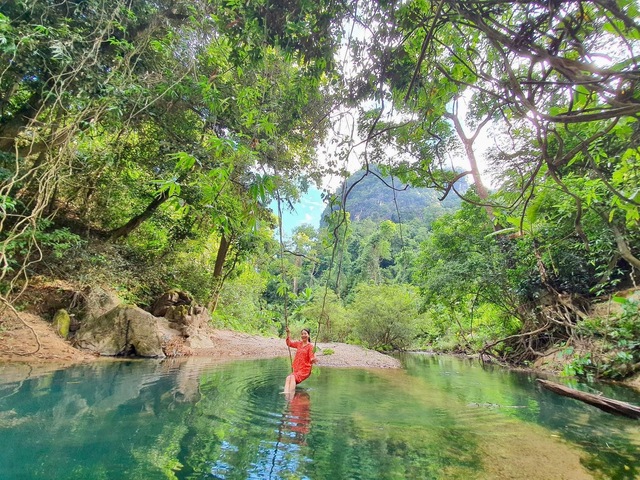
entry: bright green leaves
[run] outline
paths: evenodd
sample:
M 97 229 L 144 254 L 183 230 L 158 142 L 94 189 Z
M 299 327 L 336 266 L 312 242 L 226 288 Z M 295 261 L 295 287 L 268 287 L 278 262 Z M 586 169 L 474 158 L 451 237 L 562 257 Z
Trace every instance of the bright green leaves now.
M 281 276 L 277 285 L 276 292 L 279 297 L 284 298 L 284 297 L 289 295 L 290 293 L 290 289 L 288 284 Z
M 197 161 L 195 157 L 185 152 L 179 152 L 171 155 L 169 157 L 175 160 L 175 169 L 179 172 L 188 172 L 193 168 Z
M 626 149 L 621 156 L 617 168 L 612 175 L 612 184 L 619 194 L 612 197 L 612 207 L 619 209 L 624 213 L 626 223 L 629 228 L 637 227 L 640 220 L 640 147 Z
M 17 46 L 16 45 L 19 40 L 16 36 L 13 28 L 11 25 L 10 18 L 0 13 L 0 53 L 7 55 L 15 54 Z
M 228 156 L 232 156 L 239 147 L 237 143 L 231 139 L 227 138 L 223 138 L 216 136 L 211 136 L 206 140 L 206 144 L 209 151 L 215 155 L 215 156 L 220 158 Z
M 255 201 L 260 202 L 264 205 L 268 202 L 270 196 L 274 194 L 276 187 L 275 177 L 268 175 L 256 175 L 253 182 L 249 188 L 248 192 L 250 197 Z
M 606 209 L 611 221 L 619 216 L 628 228 L 634 228 L 640 219 L 640 207 L 638 185 L 640 185 L 640 147 L 632 144 L 638 122 L 633 119 L 623 119 L 612 125 L 600 125 L 595 123 L 570 130 L 574 136 L 567 135 L 567 142 L 573 142 L 599 133 L 600 129 L 608 130 L 607 134 L 588 144 L 568 162 L 574 176 L 586 175 L 587 179 L 583 183 L 581 190 L 576 192 L 584 201 L 586 205 Z
M 182 189 L 181 182 L 193 168 L 197 161 L 195 157 L 185 152 L 179 152 L 168 156 L 175 162 L 174 170 L 176 174 L 167 180 L 157 180 L 150 182 L 158 185 L 158 193 L 166 192 L 169 197 L 176 197 L 180 196 Z M 185 206 L 181 202 L 180 207 Z M 186 213 L 185 209 L 182 213 Z
M 361 284 L 356 291 L 351 309 L 354 320 L 354 329 L 357 336 L 370 348 L 381 350 L 402 350 L 410 347 L 417 329 L 418 305 L 415 289 L 407 285 L 371 285 Z

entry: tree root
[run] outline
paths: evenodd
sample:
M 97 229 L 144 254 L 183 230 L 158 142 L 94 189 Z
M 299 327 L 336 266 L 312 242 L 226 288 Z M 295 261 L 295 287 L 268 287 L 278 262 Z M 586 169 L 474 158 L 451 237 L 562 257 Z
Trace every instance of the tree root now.
M 570 342 L 576 337 L 576 326 L 587 317 L 588 302 L 582 297 L 558 292 L 550 288 L 551 301 L 540 307 L 535 312 L 527 311 L 522 312 L 523 322 L 522 333 L 511 335 L 485 345 L 480 351 L 480 358 L 487 357 L 492 357 L 511 364 L 519 364 L 537 359 L 545 354 L 546 350 L 560 342 Z M 504 347 L 502 354 L 497 353 L 495 349 L 499 345 Z

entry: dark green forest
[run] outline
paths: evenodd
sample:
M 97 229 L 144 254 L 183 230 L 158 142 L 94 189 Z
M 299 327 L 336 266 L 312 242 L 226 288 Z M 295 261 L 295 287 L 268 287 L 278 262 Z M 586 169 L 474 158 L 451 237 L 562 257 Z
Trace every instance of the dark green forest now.
M 16 312 L 31 308 L 38 285 L 61 280 L 79 291 L 99 284 L 116 291 L 125 302 L 147 307 L 167 289 L 184 290 L 211 312 L 215 326 L 262 334 L 282 334 L 285 323 L 311 327 L 321 340 L 348 341 L 381 350 L 423 349 L 474 354 L 517 365 L 532 365 L 544 352 L 555 351 L 570 358 L 565 374 L 621 379 L 640 371 L 640 317 L 637 300 L 630 296 L 640 278 L 640 14 L 635 0 L 503 1 L 356 1 L 80 0 L 0 0 L 0 304 Z M 324 191 L 325 212 L 321 226 L 300 225 L 289 238 L 280 234 L 279 215 L 329 175 L 342 178 L 342 186 Z M 603 316 L 595 306 L 612 299 L 620 307 Z M 480 172 L 481 155 L 490 166 L 491 184 Z M 482 137 L 489 138 L 488 150 L 481 152 Z M 351 130 L 337 127 L 348 119 Z

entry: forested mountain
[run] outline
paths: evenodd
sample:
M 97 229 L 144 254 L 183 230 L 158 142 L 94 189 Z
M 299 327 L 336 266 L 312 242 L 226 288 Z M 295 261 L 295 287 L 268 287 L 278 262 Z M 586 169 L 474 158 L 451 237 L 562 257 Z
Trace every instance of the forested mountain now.
M 439 197 L 443 194 L 432 188 L 414 187 L 402 182 L 392 176 L 382 174 L 378 168 L 371 166 L 369 171 L 363 170 L 355 173 L 346 179 L 343 186 L 337 189 L 334 193 L 335 197 L 341 199 L 345 197 L 341 203 L 345 211 L 349 213 L 351 222 L 357 222 L 369 219 L 376 223 L 389 219 L 395 223 L 402 223 L 417 220 L 428 223 L 445 213 L 452 212 L 460 206 L 461 202 L 460 198 L 452 192 L 441 201 Z M 468 187 L 465 177 L 457 183 L 456 187 L 459 192 L 464 193 Z M 330 206 L 326 206 L 323 217 L 330 211 Z M 334 204 L 333 209 L 340 208 Z

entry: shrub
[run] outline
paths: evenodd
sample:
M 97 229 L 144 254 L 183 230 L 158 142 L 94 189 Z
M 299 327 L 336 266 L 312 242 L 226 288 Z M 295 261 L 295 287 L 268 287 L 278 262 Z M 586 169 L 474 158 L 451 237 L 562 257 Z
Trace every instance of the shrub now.
M 227 280 L 221 290 L 217 308 L 212 316 L 215 325 L 221 327 L 228 328 L 243 332 L 272 334 L 276 333 L 272 313 L 264 308 L 262 294 L 266 286 L 266 281 L 264 276 L 252 269 L 246 268 L 237 277 Z
M 583 355 L 576 355 L 563 371 L 564 375 L 573 375 L 591 378 L 600 378 L 621 379 L 633 374 L 639 368 L 640 362 L 640 302 L 614 296 L 614 301 L 622 304 L 623 310 L 618 316 L 612 319 L 592 319 L 584 321 L 579 325 L 579 329 L 587 335 L 597 338 L 601 346 L 601 351 L 588 353 Z
M 370 348 L 381 350 L 404 350 L 410 347 L 414 338 L 416 331 L 415 325 L 418 312 L 417 294 L 414 288 L 408 285 L 360 285 L 357 290 L 351 307 L 354 320 L 354 333 L 357 339 Z
M 318 335 L 318 327 L 320 324 L 318 341 L 344 341 L 351 335 L 352 327 L 346 310 L 337 296 L 332 290 L 328 292 L 325 300 L 325 288 L 319 288 L 312 291 L 307 300 L 297 307 L 293 312 L 294 322 L 302 326 L 311 327 L 314 335 Z

